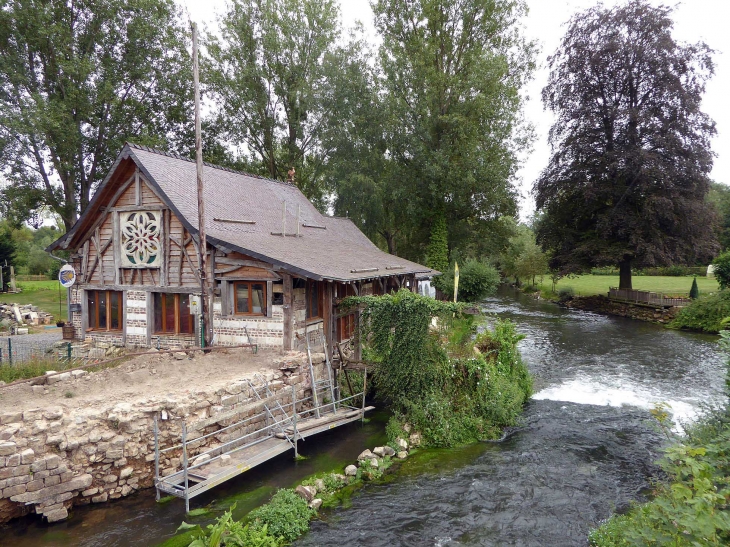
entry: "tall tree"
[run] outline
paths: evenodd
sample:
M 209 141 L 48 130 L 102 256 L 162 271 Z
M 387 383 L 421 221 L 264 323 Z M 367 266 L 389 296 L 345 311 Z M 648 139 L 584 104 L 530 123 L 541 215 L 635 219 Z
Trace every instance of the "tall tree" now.
M 373 55 L 369 47 L 355 32 L 347 45 L 342 47 L 337 55 L 330 56 L 326 68 L 330 86 L 328 96 L 331 114 L 323 129 L 322 148 L 327 153 L 323 171 L 325 187 L 332 192 L 334 213 L 351 219 L 370 239 L 386 248 L 391 255 L 398 252 L 397 243 L 404 235 L 404 218 L 408 195 L 395 177 L 394 161 L 388 155 L 387 131 L 389 114 L 378 67 L 371 60 Z
M 19 218 L 26 218 L 46 205 L 62 218 L 67 230 L 72 226 L 80 210 L 86 206 L 97 183 L 102 179 L 126 139 L 173 149 L 180 144 L 189 122 L 190 99 L 189 56 L 185 51 L 182 26 L 173 0 L 0 0 L 0 162 L 10 185 L 3 191 L 4 207 Z
M 405 255 L 415 259 L 423 259 L 434 223 L 447 220 L 449 249 L 465 245 L 478 228 L 516 210 L 516 194 L 513 184 L 517 164 L 516 153 L 525 142 L 520 119 L 521 98 L 518 91 L 532 71 L 533 46 L 522 38 L 518 24 L 526 9 L 523 0 L 376 0 L 372 3 L 376 28 L 382 37 L 380 60 L 383 73 L 385 95 L 388 102 L 387 153 L 394 163 L 393 183 L 403 188 L 400 194 L 408 207 L 400 219 L 406 237 L 401 246 Z
M 717 248 L 712 228 L 713 214 L 705 203 L 713 157 L 709 139 L 715 132 L 714 122 L 700 110 L 706 80 L 713 74 L 712 51 L 704 44 L 680 44 L 672 36 L 671 8 L 653 7 L 645 0 L 632 0 L 621 6 L 609 9 L 599 5 L 573 17 L 558 51 L 549 58 L 550 79 L 543 91 L 543 103 L 558 116 L 549 134 L 553 152 L 549 164 L 535 184 L 536 204 L 545 215 L 538 226 L 538 240 L 553 252 L 551 265 L 563 273 L 583 271 L 591 266 L 620 265 L 620 288 L 631 288 L 631 268 L 708 260 Z
M 244 155 L 265 174 L 274 179 L 284 180 L 292 166 L 296 171 L 295 180 L 305 194 L 322 208 L 325 193 L 321 183 L 320 133 L 330 105 L 326 102 L 328 83 L 324 69 L 326 57 L 334 53 L 339 32 L 339 12 L 335 0 L 233 0 L 220 22 L 220 37 L 209 35 L 207 47 L 210 56 L 205 77 L 210 91 L 221 107 L 216 121 L 225 129 L 224 138 L 242 147 Z
M 709 204 L 713 206 L 718 220 L 716 227 L 716 236 L 723 250 L 730 249 L 730 187 L 725 184 L 715 182 L 711 184 L 711 187 L 707 197 Z

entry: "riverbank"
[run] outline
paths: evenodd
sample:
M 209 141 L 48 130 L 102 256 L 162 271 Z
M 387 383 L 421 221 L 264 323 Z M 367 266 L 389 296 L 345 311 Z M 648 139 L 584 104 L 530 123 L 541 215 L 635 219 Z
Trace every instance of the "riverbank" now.
M 212 433 L 228 424 L 226 414 L 248 403 L 255 394 L 251 393 L 247 381 L 258 373 L 268 380 L 270 388 L 281 404 L 289 403 L 293 384 L 298 399 L 304 399 L 309 377 L 296 370 L 308 363 L 304 354 L 252 353 L 247 349 L 225 349 L 208 354 L 197 352 L 138 356 L 117 367 L 94 372 L 76 371 L 48 378 L 43 385 L 20 384 L 4 386 L 0 391 L 3 411 L 0 415 L 0 523 L 31 513 L 42 514 L 49 523 L 64 520 L 73 506 L 102 503 L 128 496 L 138 490 L 152 486 L 154 475 L 154 441 L 152 437 L 154 416 L 159 416 L 161 448 L 178 443 L 181 419 L 209 420 L 221 414 L 221 421 L 212 420 L 203 433 Z M 229 440 L 230 431 L 200 441 L 191 456 Z M 179 454 L 171 453 L 160 461 L 162 476 L 175 472 L 181 464 Z M 323 375 L 324 355 L 313 355 L 317 377 Z M 282 361 L 287 363 L 287 373 L 278 369 Z
M 574 296 L 563 301 L 555 300 L 554 302 L 566 308 L 585 311 L 602 314 L 629 318 L 658 324 L 667 325 L 673 321 L 682 309 L 677 307 L 663 308 L 655 308 L 627 303 L 617 302 L 609 300 L 606 296 L 600 295 L 592 296 Z

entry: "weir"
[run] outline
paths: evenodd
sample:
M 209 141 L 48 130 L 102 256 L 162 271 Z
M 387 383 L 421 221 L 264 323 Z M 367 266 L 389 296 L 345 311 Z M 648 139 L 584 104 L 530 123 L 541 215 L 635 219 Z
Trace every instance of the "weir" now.
M 363 418 L 365 413 L 375 407 L 365 405 L 366 369 L 363 391 L 343 398 L 334 383 L 331 364 L 327 361 L 328 379 L 317 380 L 311 367 L 311 396 L 296 400 L 296 386 L 292 386 L 289 402 L 282 401 L 282 392 L 274 394 L 265 378 L 258 374 L 248 381 L 249 402 L 240 407 L 204 420 L 189 423 L 181 419 L 180 443 L 161 449 L 157 415 L 154 420 L 155 466 L 155 487 L 158 501 L 162 492 L 185 500 L 186 513 L 191 499 L 291 449 L 298 457 L 298 441 Z M 182 469 L 166 476 L 160 476 L 160 458 L 172 452 L 181 454 Z M 223 434 L 228 441 L 199 453 L 192 459 L 191 453 L 213 435 L 220 439 Z M 205 434 L 206 429 L 217 424 L 225 426 Z M 353 406 L 355 398 L 363 400 L 360 407 Z

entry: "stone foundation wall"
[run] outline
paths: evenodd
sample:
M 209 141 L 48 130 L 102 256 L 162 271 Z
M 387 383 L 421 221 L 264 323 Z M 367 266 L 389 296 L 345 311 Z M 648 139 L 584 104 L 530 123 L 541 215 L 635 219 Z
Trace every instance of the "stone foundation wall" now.
M 599 313 L 619 316 L 662 324 L 667 324 L 675 319 L 681 308 L 676 307 L 656 309 L 649 307 L 611 301 L 606 296 L 600 295 L 595 296 L 583 297 L 574 297 L 570 300 L 560 304 L 568 308 L 577 309 Z
M 230 345 L 247 344 L 249 335 L 252 343 L 257 344 L 260 349 L 282 349 L 284 328 L 283 315 L 283 306 L 275 304 L 272 308 L 272 317 L 238 316 L 214 316 L 214 327 L 213 332 L 216 345 Z
M 32 512 L 42 515 L 50 522 L 66 519 L 71 506 L 105 502 L 126 496 L 142 488 L 154 486 L 154 452 L 153 423 L 155 415 L 159 417 L 161 449 L 180 443 L 181 419 L 188 423 L 205 420 L 209 423 L 197 432 L 198 437 L 213 432 L 261 411 L 257 409 L 231 417 L 231 411 L 243 406 L 251 407 L 254 397 L 245 381 L 237 381 L 223 389 L 151 396 L 145 399 L 143 404 L 120 403 L 108 406 L 86 407 L 70 410 L 60 408 L 38 408 L 19 411 L 8 409 L 0 413 L 0 522 Z M 282 405 L 290 403 L 293 385 L 299 401 L 312 394 L 308 368 L 301 355 L 281 358 L 288 368 L 287 373 L 271 372 L 266 374 L 270 389 L 279 399 Z M 219 446 L 241 434 L 245 428 L 238 428 L 208 438 L 192 447 L 191 457 L 210 448 Z M 165 454 L 160 463 L 162 474 L 167 475 L 180 469 L 180 449 Z M 319 379 L 326 376 L 322 354 L 314 354 L 316 374 Z M 251 428 L 263 425 L 263 417 L 245 426 Z M 69 379 L 78 375 L 69 372 Z

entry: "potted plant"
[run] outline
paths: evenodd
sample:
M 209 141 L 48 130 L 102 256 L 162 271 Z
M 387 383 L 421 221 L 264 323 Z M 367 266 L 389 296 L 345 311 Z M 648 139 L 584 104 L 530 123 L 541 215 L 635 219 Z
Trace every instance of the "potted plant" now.
M 60 328 L 60 327 L 64 327 L 65 323 L 66 322 L 61 320 L 56 322 L 56 326 Z

